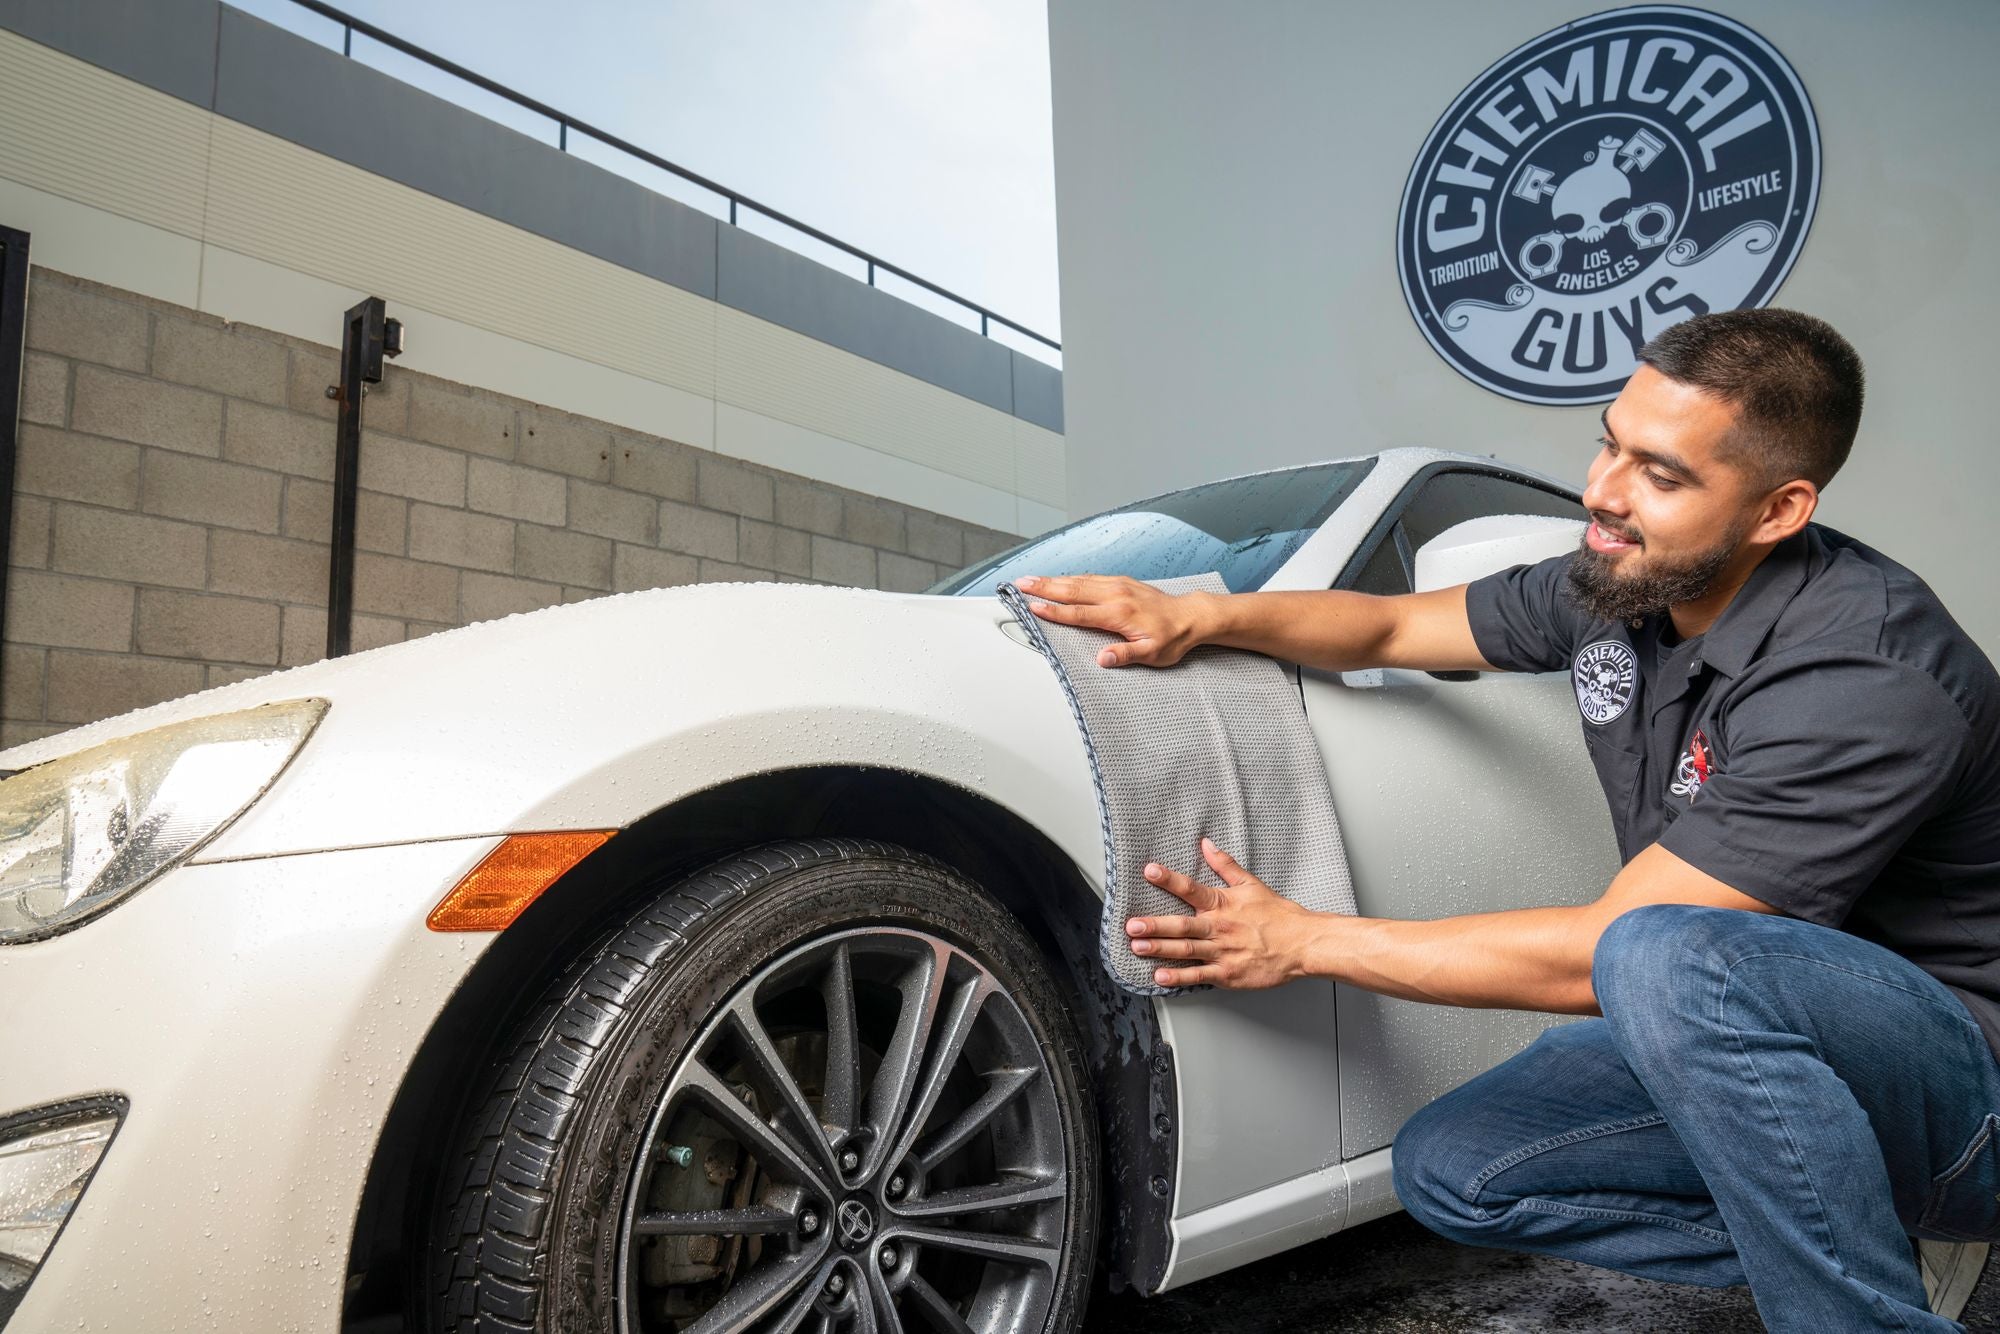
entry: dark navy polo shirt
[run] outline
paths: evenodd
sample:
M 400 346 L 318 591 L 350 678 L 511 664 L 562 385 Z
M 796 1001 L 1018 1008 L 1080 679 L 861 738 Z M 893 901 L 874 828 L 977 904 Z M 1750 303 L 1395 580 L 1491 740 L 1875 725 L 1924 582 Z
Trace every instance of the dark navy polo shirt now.
M 1852 932 L 1907 957 L 1961 997 L 2000 1059 L 2000 675 L 1920 578 L 1885 556 L 1831 529 L 1812 525 L 1771 551 L 1707 633 L 1679 642 L 1665 613 L 1631 623 L 1596 619 L 1573 604 L 1565 583 L 1569 555 L 1501 572 L 1468 585 L 1467 607 L 1474 638 L 1487 662 L 1509 671 L 1571 671 L 1589 752 L 1605 791 L 1624 860 L 1656 841 L 1699 870 L 1792 916 Z

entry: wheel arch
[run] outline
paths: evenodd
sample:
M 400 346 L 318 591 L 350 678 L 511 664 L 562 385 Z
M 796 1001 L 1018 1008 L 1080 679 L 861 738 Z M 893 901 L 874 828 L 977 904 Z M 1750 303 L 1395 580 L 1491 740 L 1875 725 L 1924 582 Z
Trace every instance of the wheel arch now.
M 436 1154 L 464 1114 L 467 1092 L 553 972 L 608 930 L 641 897 L 707 863 L 756 844 L 793 837 L 852 836 L 891 842 L 937 858 L 984 886 L 1027 928 L 1077 1012 L 1096 1089 L 1103 1166 L 1104 1260 L 1113 1287 L 1155 1291 L 1164 1279 L 1172 1244 L 1170 1219 L 1176 1159 L 1176 1067 L 1149 1000 L 1118 989 L 1098 962 L 1100 900 L 1066 853 L 1019 815 L 961 786 L 929 776 L 876 767 L 820 765 L 747 776 L 689 795 L 640 819 L 549 890 L 481 955 L 443 1008 L 405 1074 L 375 1147 L 351 1238 L 343 1329 L 353 1334 L 401 1329 L 418 1312 L 419 1258 L 433 1199 Z

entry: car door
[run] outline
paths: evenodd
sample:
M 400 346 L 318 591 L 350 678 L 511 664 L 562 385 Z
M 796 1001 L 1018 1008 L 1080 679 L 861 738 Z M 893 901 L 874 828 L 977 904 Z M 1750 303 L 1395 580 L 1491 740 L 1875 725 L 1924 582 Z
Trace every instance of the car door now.
M 1363 916 L 1414 919 L 1588 901 L 1600 895 L 1618 867 L 1608 811 L 1586 756 L 1568 674 L 1434 674 L 1393 669 L 1341 674 L 1302 671 L 1301 686 L 1308 717 L 1322 750 Z M 1432 1099 L 1520 1050 L 1559 1017 L 1518 1011 L 1466 1009 L 1395 999 L 1344 984 L 1335 987 L 1341 1157 L 1350 1158 L 1388 1145 L 1406 1117 Z M 1511 513 L 1583 518 L 1574 498 L 1496 470 L 1445 464 L 1419 474 L 1359 547 L 1339 585 L 1377 593 L 1411 592 L 1416 553 L 1432 538 L 1467 519 Z

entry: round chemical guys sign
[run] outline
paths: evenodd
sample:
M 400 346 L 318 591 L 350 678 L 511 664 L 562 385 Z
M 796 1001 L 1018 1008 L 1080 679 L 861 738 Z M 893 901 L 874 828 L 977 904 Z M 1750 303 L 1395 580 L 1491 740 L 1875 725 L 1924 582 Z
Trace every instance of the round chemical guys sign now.
M 1434 128 L 1409 174 L 1399 220 L 1398 265 L 1407 302 L 1432 347 L 1461 373 L 1489 389 L 1526 402 L 1568 404 L 1611 400 L 1635 368 L 1638 348 L 1659 331 L 1699 313 L 1766 304 L 1788 273 L 1807 235 L 1817 201 L 1821 155 L 1815 119 L 1804 89 L 1780 54 L 1753 31 L 1720 15 L 1676 6 L 1639 6 L 1591 16 L 1541 36 L 1501 59 L 1463 92 Z

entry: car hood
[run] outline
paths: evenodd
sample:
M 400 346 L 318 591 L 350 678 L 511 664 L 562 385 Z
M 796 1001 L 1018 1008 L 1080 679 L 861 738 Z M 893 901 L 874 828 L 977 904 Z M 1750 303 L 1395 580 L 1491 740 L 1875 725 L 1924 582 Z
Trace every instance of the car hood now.
M 751 774 L 807 765 L 874 764 L 927 773 L 995 798 L 1083 853 L 1095 841 L 1094 801 L 1082 745 L 1052 671 L 1018 636 L 998 599 L 933 597 L 802 585 L 718 584 L 617 595 L 517 615 L 211 689 L 0 751 L 0 768 L 16 770 L 170 722 L 290 699 L 318 696 L 331 704 L 318 729 L 264 799 L 202 851 L 199 860 L 541 829 L 621 827 L 683 795 Z

